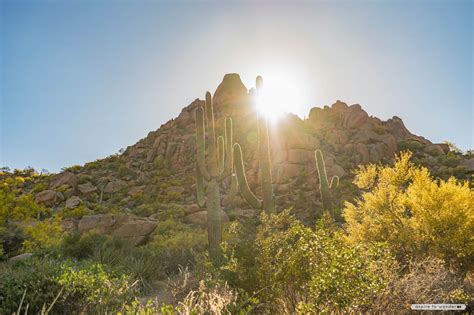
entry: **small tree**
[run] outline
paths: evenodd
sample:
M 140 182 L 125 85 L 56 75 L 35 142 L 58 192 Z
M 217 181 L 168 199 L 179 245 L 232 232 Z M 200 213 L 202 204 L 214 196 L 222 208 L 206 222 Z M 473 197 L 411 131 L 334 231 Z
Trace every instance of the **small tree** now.
M 380 266 L 390 261 L 388 253 L 381 247 L 351 246 L 346 243 L 343 232 L 333 224 L 328 215 L 317 222 L 314 228 L 305 226 L 297 220 L 287 210 L 277 215 L 271 215 L 261 214 L 262 224 L 258 229 L 256 243 L 257 253 L 256 257 L 257 275 L 261 300 L 266 302 L 267 312 L 272 313 L 294 313 L 313 314 L 333 312 L 348 312 L 362 310 L 370 303 L 371 297 L 384 287 L 385 279 L 378 271 Z
M 360 167 L 356 172 L 355 184 L 364 191 L 361 197 L 353 203 L 346 202 L 343 215 L 346 219 L 350 240 L 355 243 L 366 243 L 385 242 L 400 261 L 406 262 L 412 257 L 423 257 L 429 255 L 441 258 L 464 273 L 474 267 L 474 243 L 472 239 L 472 231 L 474 231 L 474 191 L 470 190 L 467 182 L 459 182 L 454 177 L 446 181 L 434 179 L 426 168 L 415 166 L 410 160 L 411 152 L 403 152 L 396 160 L 394 166 L 369 165 Z

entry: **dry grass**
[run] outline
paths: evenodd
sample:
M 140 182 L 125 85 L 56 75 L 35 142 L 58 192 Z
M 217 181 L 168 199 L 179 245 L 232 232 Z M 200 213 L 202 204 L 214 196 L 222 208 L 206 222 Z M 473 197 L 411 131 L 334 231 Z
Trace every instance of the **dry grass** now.
M 371 311 L 382 312 L 389 310 L 404 312 L 410 310 L 411 304 L 460 303 L 467 303 L 473 297 L 472 292 L 467 292 L 463 284 L 463 279 L 456 274 L 450 271 L 445 265 L 443 261 L 435 258 L 430 258 L 411 262 L 407 267 L 405 273 L 400 267 L 397 272 L 393 272 L 386 289 L 376 296 L 370 308 Z

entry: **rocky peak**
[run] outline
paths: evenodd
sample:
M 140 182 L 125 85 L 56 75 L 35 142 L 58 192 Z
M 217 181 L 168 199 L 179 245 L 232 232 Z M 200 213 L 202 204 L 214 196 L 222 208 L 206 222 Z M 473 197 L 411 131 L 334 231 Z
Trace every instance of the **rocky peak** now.
M 338 175 L 343 185 L 352 181 L 352 170 L 360 164 L 375 162 L 385 163 L 394 158 L 395 153 L 407 146 L 407 142 L 415 142 L 423 157 L 436 162 L 450 151 L 445 145 L 435 144 L 410 132 L 398 116 L 385 121 L 371 116 L 358 104 L 349 105 L 339 100 L 332 105 L 312 108 L 306 120 L 294 115 L 288 115 L 270 128 L 272 172 L 278 207 L 283 208 L 291 206 L 303 213 L 310 208 L 318 207 L 318 188 L 314 154 L 315 148 L 324 151 L 328 176 Z M 36 194 L 37 201 L 59 209 L 64 208 L 74 195 L 81 197 L 81 205 L 88 207 L 99 200 L 106 206 L 117 206 L 121 209 L 147 209 L 149 200 L 158 200 L 164 203 L 176 203 L 186 207 L 195 205 L 194 171 L 196 146 L 195 139 L 195 110 L 205 102 L 200 99 L 196 99 L 183 109 L 178 117 L 170 120 L 127 149 L 122 155 L 90 163 L 76 172 L 64 172 L 51 178 L 49 189 Z M 224 117 L 232 117 L 234 141 L 242 145 L 246 168 L 246 173 L 250 186 L 256 187 L 259 171 L 257 152 L 258 141 L 255 110 L 250 99 L 251 95 L 237 74 L 226 74 L 214 93 L 214 109 L 217 135 L 223 135 Z M 244 201 L 238 199 L 232 207 L 248 207 Z M 463 164 L 465 168 L 472 171 L 471 161 Z
M 235 73 L 231 73 L 225 75 L 222 82 L 220 83 L 215 92 L 213 97 L 215 106 L 216 108 L 223 105 L 230 104 L 235 104 L 247 99 L 248 93 L 247 89 L 244 84 L 243 84 L 239 75 Z
M 403 121 L 400 117 L 396 116 L 391 117 L 393 118 L 386 120 L 385 124 L 390 132 L 392 134 L 396 137 L 400 139 L 409 140 L 413 140 L 417 141 L 421 143 L 427 144 L 431 143 L 431 142 L 422 137 L 419 137 L 412 134 L 405 126 Z

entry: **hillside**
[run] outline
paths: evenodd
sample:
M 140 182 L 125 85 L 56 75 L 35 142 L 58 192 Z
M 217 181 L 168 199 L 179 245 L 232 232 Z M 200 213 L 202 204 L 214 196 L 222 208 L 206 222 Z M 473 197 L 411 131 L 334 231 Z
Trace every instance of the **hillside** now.
M 224 177 L 206 197 L 210 215 L 197 201 L 196 142 L 196 112 L 205 126 L 210 124 L 200 108 L 205 102 L 198 98 L 182 110 L 180 114 L 120 153 L 80 166 L 69 167 L 57 174 L 39 174 L 32 170 L 1 170 L 0 176 L 0 313 L 10 313 L 22 308 L 22 300 L 36 314 L 49 303 L 60 313 L 82 313 L 159 314 L 260 314 L 327 313 L 334 310 L 376 313 L 397 307 L 408 310 L 412 303 L 458 302 L 473 307 L 474 277 L 474 246 L 471 233 L 474 225 L 473 183 L 474 159 L 471 152 L 463 153 L 450 143 L 434 143 L 409 131 L 398 116 L 385 121 L 367 114 L 359 104 L 349 105 L 339 100 L 330 106 L 312 108 L 305 120 L 290 114 L 268 127 L 270 155 L 263 153 L 261 161 L 271 159 L 274 197 L 276 214 L 270 207 L 260 211 L 253 208 L 239 195 L 231 197 L 231 179 Z M 257 114 L 252 103 L 254 90 L 245 88 L 237 74 L 227 74 L 212 96 L 217 135 L 224 134 L 226 116 L 232 118 L 233 142 L 241 144 L 249 187 L 262 196 L 260 174 L 259 139 L 265 142 L 258 131 Z M 319 180 L 324 164 L 328 177 L 337 176 L 340 182 L 336 187 Z M 204 183 L 217 182 L 218 174 Z M 216 205 L 221 200 L 223 212 Z
M 434 175 L 445 179 L 453 175 L 462 179 L 468 179 L 473 170 L 474 159 L 451 151 L 447 144 L 435 144 L 421 136 L 414 135 L 405 126 L 401 118 L 395 116 L 387 121 L 368 115 L 359 104 L 348 105 L 340 100 L 329 106 L 312 108 L 305 120 L 293 115 L 288 115 L 271 127 L 270 134 L 273 178 L 278 208 L 294 207 L 301 218 L 313 215 L 321 207 L 315 170 L 314 149 L 321 149 L 324 153 L 329 176 L 337 175 L 342 179 L 337 200 L 351 200 L 357 193 L 352 183 L 352 170 L 360 164 L 390 162 L 398 151 L 408 149 L 415 153 L 415 161 L 428 167 Z M 69 167 L 65 171 L 47 178 L 48 187 L 42 191 L 35 190 L 35 200 L 57 211 L 65 207 L 73 208 L 82 204 L 87 213 L 109 211 L 128 212 L 146 216 L 155 213 L 162 204 L 176 203 L 187 207 L 187 213 L 200 211 L 196 204 L 194 172 L 195 154 L 195 109 L 204 102 L 197 99 L 182 110 L 178 117 L 170 120 L 127 149 L 121 155 L 115 155 L 80 166 Z M 255 187 L 258 175 L 256 115 L 250 100 L 249 93 L 237 74 L 227 74 L 214 93 L 214 106 L 217 134 L 223 134 L 223 119 L 232 116 L 234 129 L 234 140 L 242 145 L 247 172 L 247 177 L 251 187 Z M 238 199 L 231 205 L 227 205 L 230 217 L 252 213 L 244 201 Z M 34 184 L 24 188 L 25 193 L 33 188 Z

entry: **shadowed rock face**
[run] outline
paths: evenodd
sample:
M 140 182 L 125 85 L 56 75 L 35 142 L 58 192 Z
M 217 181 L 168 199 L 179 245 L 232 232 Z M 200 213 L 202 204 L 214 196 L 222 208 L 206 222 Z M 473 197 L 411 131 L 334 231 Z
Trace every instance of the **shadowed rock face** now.
M 321 148 L 325 157 L 328 176 L 338 175 L 341 179 L 341 187 L 350 187 L 345 191 L 341 188 L 334 198 L 354 196 L 349 184 L 352 179 L 352 171 L 357 165 L 373 162 L 387 163 L 391 160 L 404 143 L 416 144 L 427 158 L 440 158 L 450 150 L 444 145 L 434 144 L 422 137 L 412 134 L 398 117 L 383 121 L 366 113 L 359 104 L 349 105 L 339 100 L 330 106 L 312 108 L 306 120 L 293 115 L 288 115 L 270 127 L 272 171 L 278 209 L 293 206 L 303 219 L 320 206 L 314 151 Z M 188 207 L 192 206 L 194 211 L 188 211 L 189 222 L 202 222 L 205 216 L 196 206 L 194 173 L 195 153 L 195 110 L 204 104 L 202 100 L 196 99 L 181 111 L 178 117 L 172 119 L 133 145 L 128 147 L 123 154 L 86 165 L 74 173 L 66 172 L 53 176 L 49 190 L 38 194 L 37 200 L 61 210 L 65 205 L 65 199 L 80 195 L 87 208 L 89 203 L 101 200 L 103 205 L 129 211 L 139 208 L 144 199 L 160 200 L 164 203 L 175 203 Z M 227 115 L 233 118 L 234 141 L 241 144 L 249 183 L 251 187 L 255 187 L 258 179 L 257 138 L 256 115 L 252 106 L 248 91 L 237 74 L 227 74 L 214 93 L 214 108 L 217 135 L 223 135 L 224 119 Z M 243 200 L 238 198 L 234 203 L 225 205 L 226 212 L 238 209 L 243 213 L 249 208 Z M 62 187 L 65 197 L 58 198 L 58 187 Z M 229 187 L 223 187 L 224 200 Z M 99 220 L 110 220 L 109 216 Z M 472 164 L 466 163 L 468 169 Z
M 214 102 L 216 107 L 220 105 L 221 106 L 230 103 L 237 103 L 246 99 L 247 97 L 247 89 L 244 84 L 243 84 L 239 75 L 235 73 L 230 74 L 226 74 L 221 82 L 217 88 L 213 96 Z

